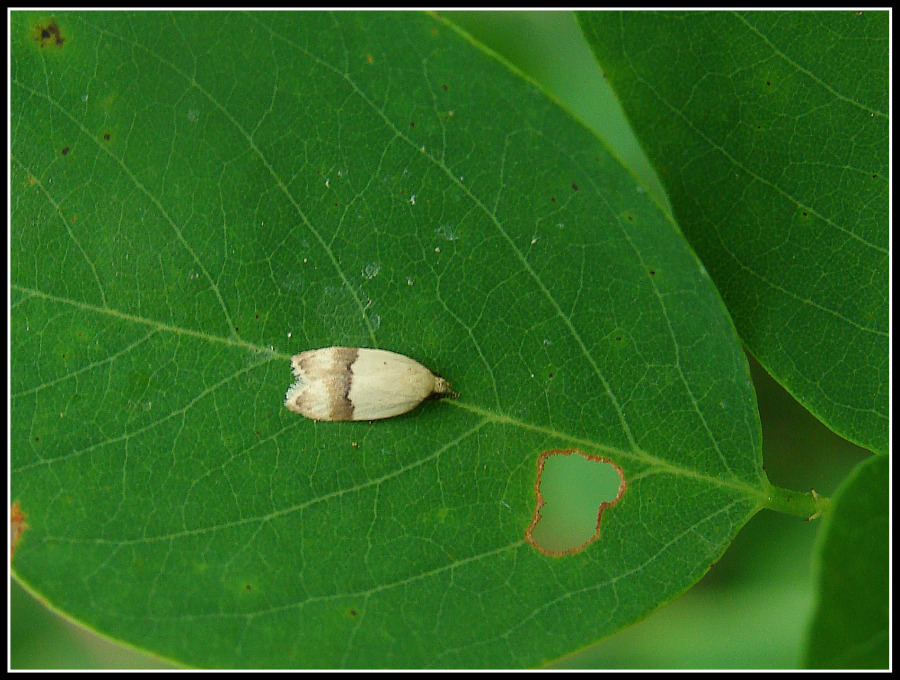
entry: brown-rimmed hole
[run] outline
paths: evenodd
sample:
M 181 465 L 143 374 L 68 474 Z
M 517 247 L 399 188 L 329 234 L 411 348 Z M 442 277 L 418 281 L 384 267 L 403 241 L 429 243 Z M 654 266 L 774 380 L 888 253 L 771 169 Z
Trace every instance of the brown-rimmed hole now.
M 536 504 L 532 523 L 526 531 L 526 538 L 535 548 L 547 554 L 560 555 L 578 552 L 599 537 L 602 516 L 605 509 L 619 501 L 626 488 L 624 474 L 620 467 L 607 458 L 586 454 L 576 449 L 547 450 L 539 457 L 536 484 Z

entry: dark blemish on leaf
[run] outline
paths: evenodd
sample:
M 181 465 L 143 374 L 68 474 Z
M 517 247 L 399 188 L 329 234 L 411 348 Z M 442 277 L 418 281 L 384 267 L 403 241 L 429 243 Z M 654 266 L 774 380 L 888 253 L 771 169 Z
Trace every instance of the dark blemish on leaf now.
M 548 379 L 552 379 L 553 378 L 553 374 L 551 371 L 548 375 Z
M 412 120 L 410 123 L 410 127 L 415 127 L 415 124 Z
M 357 614 L 356 610 L 351 609 L 349 612 L 350 616 L 355 617 Z
M 655 275 L 655 270 L 649 270 L 649 274 L 651 275 Z
M 627 217 L 628 221 L 633 221 L 633 216 L 628 215 L 630 216 Z
M 804 217 L 808 216 L 808 213 L 805 211 L 803 211 L 802 214 Z
M 25 521 L 27 517 L 20 507 L 18 501 L 15 501 L 10 508 L 10 560 L 13 557 L 15 550 L 20 539 L 25 530 L 30 527 Z
M 551 197 L 551 202 L 555 202 L 555 197 Z
M 249 584 L 246 585 L 246 590 L 249 591 L 251 590 L 251 585 Z
M 573 182 L 571 186 L 574 191 L 578 191 L 579 189 L 576 183 Z
M 239 332 L 239 327 L 235 327 L 235 332 Z
M 616 336 L 615 339 L 617 342 L 621 342 L 622 338 L 621 336 Z
M 111 136 L 110 135 L 108 132 L 103 134 L 103 138 L 105 141 L 109 141 Z
M 766 85 L 769 86 L 771 86 L 771 82 L 770 81 L 766 81 Z
M 259 315 L 258 314 L 254 316 L 256 317 L 254 318 L 259 319 Z
M 875 173 L 873 173 L 872 178 L 874 179 L 878 177 L 879 176 Z
M 63 156 L 66 156 L 68 153 L 71 147 L 67 146 L 63 148 L 61 152 Z
M 442 88 L 444 91 L 448 91 L 448 85 L 443 83 Z
M 35 439 L 36 442 L 39 442 L 40 440 L 38 436 L 36 436 Z
M 532 522 L 526 530 L 526 538 L 536 549 L 545 554 L 556 556 L 560 556 L 579 552 L 599 537 L 601 520 L 605 509 L 616 504 L 622 497 L 627 488 L 623 470 L 611 460 L 605 457 L 586 454 L 576 449 L 566 449 L 562 450 L 548 450 L 543 452 L 538 459 L 538 469 L 535 485 L 536 503 Z M 535 542 L 532 534 L 535 527 L 541 518 L 540 511 L 545 502 L 540 490 L 541 478 L 546 460 L 551 456 L 556 455 L 568 456 L 572 454 L 578 454 L 587 460 L 611 465 L 616 471 L 619 477 L 620 481 L 616 497 L 611 501 L 602 501 L 598 509 L 595 533 L 581 545 L 571 549 L 560 551 L 547 550 Z
M 65 40 L 60 29 L 58 24 L 52 19 L 49 23 L 36 25 L 34 31 L 34 38 L 41 48 L 48 46 L 54 46 L 61 48 Z

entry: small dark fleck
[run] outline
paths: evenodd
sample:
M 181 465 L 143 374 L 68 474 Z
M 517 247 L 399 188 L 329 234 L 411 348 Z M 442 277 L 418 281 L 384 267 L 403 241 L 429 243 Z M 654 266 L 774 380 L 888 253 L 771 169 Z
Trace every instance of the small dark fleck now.
M 766 85 L 769 86 L 771 86 L 771 82 L 770 81 L 766 81 Z
M 630 221 L 633 221 L 633 217 L 629 215 L 627 219 Z
M 874 179 L 878 177 L 878 175 L 873 173 L 872 178 Z
M 803 211 L 802 214 L 804 217 L 809 215 L 808 214 L 806 211 L 805 211 Z
M 548 378 L 551 379 L 553 378 L 553 374 L 551 371 L 548 375 Z
M 621 336 L 617 336 L 615 339 L 616 341 L 620 341 L 622 340 Z
M 254 316 L 256 317 L 254 318 L 259 319 L 259 315 L 258 314 Z
M 39 442 L 40 441 L 39 437 L 36 436 L 35 439 L 36 442 Z
M 579 189 L 576 183 L 572 183 L 572 185 L 571 185 L 574 191 L 578 191 Z
M 250 591 L 251 589 L 251 585 L 249 584 L 246 585 L 246 590 Z
M 110 139 L 110 133 L 105 133 L 103 134 L 103 138 L 105 141 L 109 141 Z
M 551 197 L 551 202 L 555 202 L 555 197 Z
M 410 127 L 415 127 L 415 123 L 411 121 L 410 123 Z
M 54 45 L 61 48 L 65 40 L 62 34 L 59 25 L 54 21 L 44 25 L 35 26 L 34 38 L 42 47 L 50 45 Z
M 650 275 L 655 275 L 655 270 L 649 270 Z
M 448 86 L 447 84 L 443 84 L 442 87 L 444 91 L 448 91 Z
M 61 153 L 62 153 L 63 156 L 67 155 L 71 147 L 67 146 L 63 148 Z
M 235 327 L 235 332 L 239 332 L 239 327 Z
M 350 615 L 352 616 L 356 616 L 357 614 L 356 610 L 352 610 L 352 608 L 349 612 Z

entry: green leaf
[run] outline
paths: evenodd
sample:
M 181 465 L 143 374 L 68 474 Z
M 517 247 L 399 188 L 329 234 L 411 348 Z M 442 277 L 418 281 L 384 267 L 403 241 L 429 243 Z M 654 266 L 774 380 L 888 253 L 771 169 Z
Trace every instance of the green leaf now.
M 829 504 L 827 516 L 821 528 L 817 556 L 818 603 L 811 625 L 804 666 L 812 668 L 872 669 L 889 667 L 889 604 L 890 600 L 889 575 L 889 473 L 887 456 L 874 456 L 859 464 L 837 491 Z
M 19 579 L 56 608 L 105 634 L 185 664 L 210 667 L 309 666 L 536 666 L 634 622 L 694 584 L 772 493 L 761 468 L 759 420 L 745 356 L 716 290 L 675 226 L 601 144 L 537 88 L 437 18 L 407 14 L 17 13 L 12 14 L 12 359 L 12 496 L 28 518 L 12 564 Z M 384 422 L 314 423 L 284 409 L 291 353 L 328 345 L 376 346 L 407 354 L 441 373 L 461 395 Z M 616 463 L 628 483 L 621 500 L 604 511 L 598 539 L 562 558 L 538 552 L 525 538 L 535 510 L 538 460 L 549 449 L 572 449 Z M 52 25 L 63 43 L 41 42 Z
M 813 413 L 838 434 L 873 451 L 885 452 L 888 440 L 888 12 L 582 13 L 582 28 L 666 188 L 678 223 L 717 284 L 744 342 L 767 370 Z

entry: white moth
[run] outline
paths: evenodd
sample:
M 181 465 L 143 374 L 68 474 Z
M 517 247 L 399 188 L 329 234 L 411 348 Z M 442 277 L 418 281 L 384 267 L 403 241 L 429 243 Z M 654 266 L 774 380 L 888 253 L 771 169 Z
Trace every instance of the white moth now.
M 450 388 L 449 383 L 409 357 L 380 349 L 341 347 L 329 347 L 303 352 L 291 358 L 292 370 L 297 379 L 286 394 L 285 405 L 289 410 L 314 420 L 335 421 L 357 421 L 383 419 L 409 412 L 428 397 L 457 396 Z

